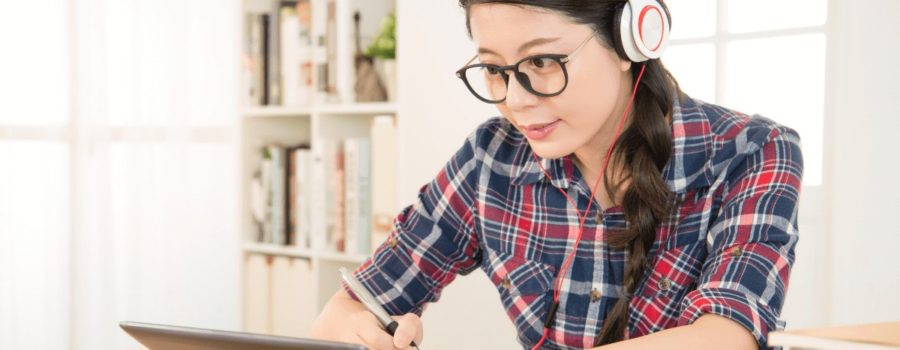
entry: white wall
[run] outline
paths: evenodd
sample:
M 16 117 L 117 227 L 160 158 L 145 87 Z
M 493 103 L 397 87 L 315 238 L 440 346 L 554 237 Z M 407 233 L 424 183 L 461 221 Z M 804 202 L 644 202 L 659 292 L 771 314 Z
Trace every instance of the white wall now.
M 398 96 L 400 151 L 399 199 L 404 206 L 413 202 L 420 187 L 432 179 L 478 124 L 491 116 L 500 115 L 495 107 L 476 101 L 454 74 L 475 52 L 466 32 L 464 14 L 455 1 L 398 1 L 397 16 L 398 56 Z M 423 317 L 425 332 L 424 347 L 430 349 L 518 349 L 515 329 L 502 308 L 498 293 L 482 271 L 478 270 L 468 276 L 460 277 L 445 289 L 440 301 L 429 306 Z
M 900 10 L 900 0 L 851 1 L 834 1 L 833 16 L 839 29 L 834 41 L 834 77 L 827 89 L 832 108 L 829 114 L 826 156 L 826 185 L 830 190 L 828 232 L 831 238 L 830 257 L 831 280 L 829 285 L 821 291 L 830 296 L 830 323 L 839 324 L 896 320 L 900 317 L 900 262 L 897 251 L 900 246 L 900 230 L 894 221 L 900 211 L 900 187 L 896 179 L 900 169 L 897 140 L 900 132 L 900 71 L 896 63 L 900 54 L 900 23 L 895 19 Z
M 798 247 L 798 258 L 809 265 L 794 271 L 812 276 L 794 276 L 785 311 L 790 327 L 871 322 L 898 318 L 900 305 L 893 297 L 900 294 L 900 260 L 895 252 L 900 246 L 900 232 L 890 220 L 900 209 L 900 188 L 891 177 L 900 171 L 892 142 L 900 130 L 900 88 L 894 85 L 900 77 L 900 69 L 893 63 L 900 54 L 900 23 L 893 18 L 900 10 L 900 0 L 859 1 L 830 0 L 830 16 L 835 29 L 830 44 L 827 114 L 824 189 L 814 197 L 827 203 L 825 213 L 809 213 L 819 222 L 801 228 L 801 235 L 825 235 L 828 239 Z M 399 197 L 403 205 L 413 202 L 417 190 L 432 178 L 479 122 L 499 113 L 495 109 L 472 98 L 453 73 L 474 54 L 474 49 L 465 32 L 464 16 L 454 1 L 398 1 L 399 97 L 401 155 Z M 424 316 L 428 348 L 516 348 L 515 332 L 499 305 L 497 293 L 479 270 L 461 278 L 446 289 L 441 302 L 430 306 Z M 460 337 L 448 329 L 456 322 L 464 322 L 475 333 Z M 785 64 L 802 64 L 802 58 L 786 57 Z

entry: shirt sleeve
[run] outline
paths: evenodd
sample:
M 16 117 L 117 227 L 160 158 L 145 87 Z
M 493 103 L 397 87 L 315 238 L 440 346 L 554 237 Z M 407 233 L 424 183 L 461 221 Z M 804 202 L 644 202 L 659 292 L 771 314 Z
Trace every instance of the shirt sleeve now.
M 386 241 L 354 273 L 364 287 L 394 316 L 412 312 L 421 315 L 425 303 L 437 301 L 443 288 L 455 279 L 457 274 L 471 272 L 480 262 L 481 250 L 475 235 L 475 184 L 476 178 L 475 133 L 473 133 L 431 182 L 421 188 L 414 204 L 407 207 L 394 219 L 394 226 Z M 343 289 L 354 298 L 358 300 L 346 284 L 342 283 Z
M 720 214 L 711 227 L 708 234 L 709 254 L 698 282 L 698 288 L 687 295 L 683 302 L 684 311 L 679 321 L 680 325 L 690 324 L 704 314 L 716 314 L 730 319 L 746 327 L 756 338 L 761 349 L 767 348 L 767 333 L 780 327 L 779 315 L 783 304 L 791 267 L 794 261 L 794 248 L 798 238 L 797 213 L 803 166 L 798 134 L 789 128 L 777 127 L 769 132 L 761 146 L 729 170 Z

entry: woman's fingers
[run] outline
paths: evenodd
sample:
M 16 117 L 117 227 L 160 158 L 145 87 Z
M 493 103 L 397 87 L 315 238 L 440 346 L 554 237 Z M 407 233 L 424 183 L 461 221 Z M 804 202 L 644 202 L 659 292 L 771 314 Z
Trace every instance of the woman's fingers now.
M 378 326 L 371 324 L 373 325 L 363 327 L 358 330 L 358 335 L 364 342 L 366 346 L 373 350 L 398 350 L 402 349 L 394 346 L 394 338 Z
M 394 346 L 403 349 L 410 347 L 410 343 L 414 341 L 417 344 L 421 344 L 423 337 L 423 329 L 421 319 L 416 314 L 408 313 L 401 316 L 394 316 L 393 319 L 399 323 L 394 335 Z

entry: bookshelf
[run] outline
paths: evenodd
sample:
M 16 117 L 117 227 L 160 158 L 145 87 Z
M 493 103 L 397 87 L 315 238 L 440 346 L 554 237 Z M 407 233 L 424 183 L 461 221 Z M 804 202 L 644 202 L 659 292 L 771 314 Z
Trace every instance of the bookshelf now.
M 397 0 L 320 0 L 298 1 L 264 0 L 241 0 L 239 17 L 241 22 L 241 86 L 238 107 L 240 111 L 240 233 L 243 330 L 252 332 L 292 336 L 308 336 L 312 322 L 339 286 L 338 267 L 355 269 L 388 234 L 390 221 L 399 210 L 396 204 L 396 130 L 397 106 L 392 88 L 396 86 L 393 70 L 374 67 L 384 88 L 382 100 L 360 102 L 356 92 L 355 42 L 353 13 L 360 13 L 360 45 L 364 51 L 380 32 L 384 18 L 395 11 Z

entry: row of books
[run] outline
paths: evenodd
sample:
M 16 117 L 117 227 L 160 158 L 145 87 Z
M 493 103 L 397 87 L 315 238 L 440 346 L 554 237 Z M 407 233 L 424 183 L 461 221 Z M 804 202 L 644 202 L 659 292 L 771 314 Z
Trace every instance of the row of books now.
M 287 145 L 269 144 L 262 148 L 259 166 L 252 180 L 250 194 L 252 216 L 255 229 L 254 241 L 261 243 L 292 246 L 318 251 L 354 254 L 368 254 L 384 240 L 392 228 L 392 221 L 395 213 L 396 133 L 393 116 L 374 117 L 369 137 L 351 138 L 340 140 L 317 140 L 312 144 Z
M 245 25 L 243 55 L 244 79 L 246 83 L 246 105 L 251 106 L 277 105 L 290 106 L 308 105 L 313 102 L 336 102 L 337 96 L 335 67 L 336 46 L 335 29 L 335 0 L 293 0 L 279 1 L 269 11 L 250 11 L 245 14 Z M 326 7 L 321 9 L 313 11 L 313 5 Z

